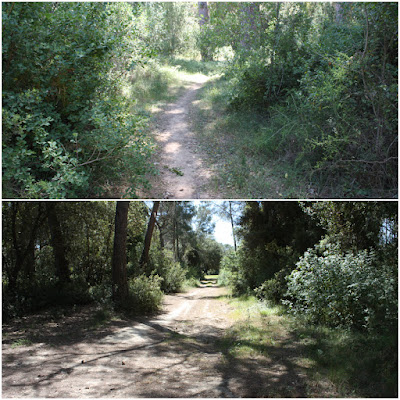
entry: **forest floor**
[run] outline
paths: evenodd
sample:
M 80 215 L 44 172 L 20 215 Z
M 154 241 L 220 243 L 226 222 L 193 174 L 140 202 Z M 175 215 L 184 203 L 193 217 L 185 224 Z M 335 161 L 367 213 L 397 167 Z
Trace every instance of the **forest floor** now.
M 115 318 L 97 326 L 92 325 L 96 311 L 93 307 L 85 307 L 72 313 L 54 318 L 44 314 L 27 317 L 11 324 L 3 324 L 2 397 L 67 397 L 71 398 L 92 397 L 312 397 L 330 397 L 336 394 L 329 385 L 316 386 L 307 382 L 306 365 L 301 360 L 296 343 L 285 331 L 281 331 L 266 355 L 258 354 L 234 354 L 230 349 L 238 344 L 226 333 L 238 322 L 234 307 L 226 299 L 227 290 L 216 285 L 215 281 L 208 280 L 185 293 L 165 296 L 162 312 L 155 316 L 131 319 Z
M 211 190 L 211 178 L 213 173 L 205 164 L 204 157 L 196 140 L 191 124 L 189 112 L 196 100 L 197 92 L 209 79 L 205 74 L 193 74 L 183 94 L 174 102 L 166 106 L 157 118 L 154 124 L 153 134 L 157 145 L 157 149 L 154 162 L 159 171 L 158 175 L 150 177 L 150 188 L 139 196 L 145 198 L 201 199 L 218 198 L 222 197 L 215 188 Z

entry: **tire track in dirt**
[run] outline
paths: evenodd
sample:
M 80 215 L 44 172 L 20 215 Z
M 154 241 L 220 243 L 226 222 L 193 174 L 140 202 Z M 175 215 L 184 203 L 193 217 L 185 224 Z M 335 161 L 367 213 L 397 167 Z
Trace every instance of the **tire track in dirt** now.
M 229 305 L 216 299 L 225 292 L 223 288 L 203 286 L 186 293 L 166 296 L 163 312 L 158 316 L 130 321 L 115 322 L 105 329 L 94 334 L 76 338 L 66 332 L 59 343 L 46 343 L 45 337 L 29 346 L 13 348 L 10 343 L 3 343 L 3 370 L 2 393 L 3 397 L 153 397 L 220 397 L 233 396 L 223 382 L 223 377 L 215 371 L 215 366 L 221 362 L 222 355 L 214 346 L 215 341 L 229 324 L 228 318 L 220 318 L 221 313 L 226 316 L 229 310 Z
M 55 322 L 51 320 L 37 325 L 36 330 L 32 327 L 32 320 L 27 319 L 22 327 L 17 324 L 3 326 L 2 379 L 2 397 L 7 398 L 41 398 L 46 397 L 69 398 L 130 398 L 191 397 L 211 398 L 234 397 L 308 397 L 305 371 L 297 367 L 296 360 L 300 355 L 291 338 L 281 337 L 279 346 L 270 346 L 266 355 L 255 352 L 251 356 L 239 357 L 233 356 L 221 348 L 221 340 L 233 323 L 229 316 L 233 308 L 219 298 L 227 293 L 225 289 L 207 283 L 188 292 L 165 296 L 164 307 L 159 315 L 131 320 L 113 320 L 105 326 L 94 330 L 86 329 L 85 324 L 94 310 L 89 308 Z M 31 331 L 32 344 L 13 348 L 12 342 Z M 224 342 L 231 349 L 235 342 Z

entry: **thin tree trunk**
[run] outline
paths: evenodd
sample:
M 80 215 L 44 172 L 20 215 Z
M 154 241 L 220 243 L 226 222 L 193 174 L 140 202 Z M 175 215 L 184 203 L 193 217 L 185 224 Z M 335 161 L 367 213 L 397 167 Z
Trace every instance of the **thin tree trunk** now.
M 56 274 L 58 278 L 61 285 L 66 283 L 70 281 L 70 274 L 68 262 L 66 258 L 66 254 L 65 243 L 61 228 L 60 222 L 57 215 L 56 208 L 56 202 L 46 202 L 46 209 L 51 238 L 51 244 L 52 244 L 55 262 L 55 266 Z
M 166 248 L 165 247 L 164 235 L 163 230 L 163 226 L 160 225 L 157 220 L 155 222 L 159 230 L 159 236 L 161 250 L 162 249 Z
M 259 6 L 253 2 L 248 2 L 250 3 L 244 2 L 241 9 L 242 17 L 241 15 L 242 38 L 240 42 L 243 49 L 248 50 L 251 48 L 254 35 L 256 34 L 256 30 L 255 13 Z
M 208 23 L 209 19 L 209 13 L 208 6 L 207 2 L 198 2 L 199 22 L 200 27 L 200 31 L 203 31 L 206 24 Z M 202 61 L 212 61 L 212 53 L 211 55 L 209 49 L 207 46 L 203 46 L 203 44 L 200 45 L 200 49 L 201 57 Z
M 119 306 L 123 304 L 128 295 L 127 271 L 126 268 L 127 263 L 126 250 L 127 228 L 129 202 L 125 201 L 118 201 L 116 207 L 115 224 L 114 248 L 112 262 L 112 293 L 114 302 Z
M 274 47 L 272 51 L 271 62 L 272 66 L 274 64 L 275 60 L 275 55 L 276 53 L 279 40 L 280 20 L 280 10 L 281 4 L 282 3 L 278 2 L 276 4 L 276 23 L 274 31 Z
M 149 257 L 149 252 L 154 228 L 156 221 L 156 217 L 160 203 L 160 201 L 154 201 L 153 206 L 146 233 L 145 237 L 144 246 L 142 254 L 140 261 L 140 266 L 143 266 L 148 263 Z
M 232 229 L 232 233 L 234 244 L 234 248 L 235 252 L 237 251 L 237 247 L 236 238 L 235 232 L 233 219 L 232 206 L 231 202 L 229 202 L 229 212 L 231 224 Z
M 174 260 L 177 261 L 178 261 L 177 248 L 177 233 L 176 214 L 176 202 L 174 202 L 173 214 L 172 225 L 172 234 L 173 246 Z
M 342 3 L 338 2 L 334 2 L 333 4 L 335 9 L 335 20 L 337 24 L 341 24 L 343 21 L 343 7 Z

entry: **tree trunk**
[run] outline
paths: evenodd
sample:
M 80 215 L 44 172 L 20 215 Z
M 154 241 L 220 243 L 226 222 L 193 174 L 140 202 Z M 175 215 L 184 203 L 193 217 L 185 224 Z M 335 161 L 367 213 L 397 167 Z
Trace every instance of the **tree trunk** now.
M 231 224 L 232 230 L 232 234 L 234 243 L 234 247 L 235 253 L 237 250 L 237 246 L 235 232 L 233 219 L 232 206 L 231 202 L 229 202 L 229 212 Z
M 46 202 L 46 209 L 51 238 L 51 244 L 53 248 L 54 257 L 55 261 L 55 270 L 60 284 L 62 285 L 70 281 L 70 274 L 68 262 L 66 258 L 65 243 L 61 228 L 60 222 L 57 215 L 56 208 L 56 202 Z
M 199 8 L 199 19 L 200 17 L 199 24 L 201 28 L 203 26 L 208 22 L 209 18 L 209 14 L 207 2 L 198 2 Z
M 156 221 L 156 217 L 160 203 L 160 201 L 155 201 L 152 210 L 148 225 L 146 234 L 145 236 L 144 247 L 140 261 L 140 266 L 143 266 L 148 263 L 150 246 L 154 228 Z
M 207 2 L 198 2 L 199 23 L 200 27 L 200 31 L 203 32 L 204 30 L 205 25 L 208 23 L 209 19 L 209 13 L 208 6 Z M 200 50 L 201 56 L 202 61 L 212 61 L 212 54 L 210 54 L 210 51 L 207 45 L 203 45 L 201 42 L 200 46 Z
M 338 2 L 334 2 L 333 4 L 335 9 L 335 20 L 337 24 L 341 24 L 343 21 L 343 7 L 342 3 Z
M 9 281 L 8 287 L 10 291 L 14 293 L 17 289 L 17 283 L 20 271 L 23 270 L 29 279 L 34 279 L 35 271 L 35 242 L 37 239 L 37 232 L 45 219 L 45 215 L 42 211 L 41 203 L 37 203 L 37 214 L 28 221 L 26 215 L 18 217 L 23 219 L 24 227 L 23 229 L 17 226 L 18 215 L 22 212 L 21 209 L 23 203 L 15 202 L 10 204 L 11 210 L 11 228 L 12 240 L 15 257 L 15 265 L 3 266 Z
M 125 201 L 118 201 L 116 207 L 115 224 L 114 248 L 112 262 L 112 294 L 114 302 L 119 306 L 123 304 L 128 295 L 127 271 L 126 268 L 127 261 L 126 252 L 127 226 L 129 205 L 129 202 Z
M 240 42 L 242 49 L 248 50 L 251 48 L 253 39 L 256 32 L 255 12 L 259 9 L 259 5 L 253 2 L 247 3 L 246 1 L 241 8 L 242 17 L 241 15 L 241 23 L 242 33 L 241 31 L 242 38 Z

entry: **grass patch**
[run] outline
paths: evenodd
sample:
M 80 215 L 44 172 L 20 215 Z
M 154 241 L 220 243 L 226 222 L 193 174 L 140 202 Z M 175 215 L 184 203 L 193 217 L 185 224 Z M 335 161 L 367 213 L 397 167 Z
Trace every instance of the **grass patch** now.
M 192 288 L 196 287 L 200 287 L 200 280 L 193 277 L 192 277 L 185 279 L 185 280 L 182 287 L 182 291 L 185 292 L 186 292 Z
M 307 358 L 313 362 L 316 368 L 310 371 L 313 379 L 317 379 L 322 373 L 335 383 L 341 396 L 374 397 L 397 397 L 397 384 L 398 380 L 397 361 L 398 348 L 396 334 L 378 334 L 355 332 L 339 329 L 335 329 L 318 326 L 300 325 L 296 326 L 296 333 L 301 343 L 304 347 L 304 352 Z
M 15 341 L 11 344 L 11 348 L 15 348 L 19 347 L 28 346 L 32 345 L 32 341 L 26 338 L 22 338 Z
M 218 276 L 220 275 L 217 274 L 208 274 L 204 275 L 204 278 L 208 280 L 218 280 Z
M 143 66 L 136 67 L 131 73 L 129 77 L 129 83 L 125 91 L 131 103 L 131 109 L 133 113 L 145 114 L 157 110 L 166 104 L 176 99 L 185 87 L 187 81 L 182 76 L 179 70 L 171 66 L 161 64 L 159 60 L 154 60 Z
M 177 70 L 185 72 L 187 74 L 201 74 L 209 76 L 217 75 L 221 73 L 225 65 L 225 62 L 219 61 L 209 61 L 207 62 L 179 57 L 177 58 L 172 58 L 164 59 L 164 63 L 172 67 L 175 67 Z
M 243 296 L 226 300 L 235 309 L 230 316 L 235 322 L 218 344 L 220 350 L 228 361 L 240 363 L 252 358 L 264 360 L 272 367 L 279 364 L 284 360 L 284 364 L 301 376 L 306 376 L 306 382 L 308 397 L 397 397 L 397 381 L 398 377 L 397 366 L 397 334 L 373 334 L 309 325 L 286 314 L 285 309 L 280 306 L 271 306 L 258 302 L 253 296 Z
M 213 62 L 208 62 L 204 63 L 196 60 L 188 60 L 181 58 L 160 58 L 149 61 L 146 65 L 136 67 L 131 73 L 129 77 L 129 83 L 124 91 L 126 96 L 130 99 L 132 106 L 132 111 L 139 113 L 147 113 L 159 111 L 161 107 L 175 100 L 197 75 L 214 75 L 219 73 L 223 63 Z
M 272 150 L 268 151 L 267 141 L 270 134 L 266 132 L 270 121 L 264 113 L 253 110 L 235 111 L 227 109 L 227 99 L 229 95 L 229 84 L 223 77 L 218 79 L 210 80 L 200 92 L 196 103 L 191 112 L 193 127 L 197 134 L 205 153 L 209 156 L 208 161 L 216 173 L 214 185 L 225 192 L 225 197 L 234 198 L 303 198 L 310 197 L 307 183 L 296 168 L 291 157 L 287 155 L 278 159 Z

